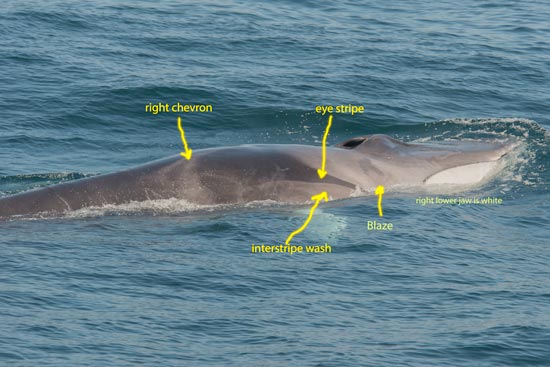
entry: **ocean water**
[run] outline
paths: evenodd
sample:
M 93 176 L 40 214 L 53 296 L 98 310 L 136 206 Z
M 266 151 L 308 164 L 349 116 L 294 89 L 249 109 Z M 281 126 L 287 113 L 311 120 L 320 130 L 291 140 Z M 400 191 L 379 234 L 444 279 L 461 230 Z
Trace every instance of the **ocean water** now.
M 174 114 L 149 114 L 144 107 L 148 102 L 212 103 L 211 114 L 184 114 L 183 121 L 191 149 L 254 143 L 320 144 L 327 119 L 313 112 L 315 105 L 348 103 L 366 106 L 365 114 L 336 116 L 328 139 L 330 145 L 357 135 L 383 133 L 408 141 L 427 142 L 487 138 L 517 138 L 522 144 L 496 178 L 460 193 L 461 198 L 498 197 L 502 205 L 422 205 L 416 202 L 427 193 L 394 194 L 388 191 L 384 197 L 384 220 L 395 224 L 392 232 L 368 231 L 367 222 L 378 219 L 376 196 L 364 196 L 321 205 L 306 230 L 294 239 L 300 244 L 331 244 L 332 254 L 251 254 L 251 243 L 280 243 L 303 222 L 310 208 L 261 203 L 237 207 L 196 207 L 172 200 L 83 211 L 57 218 L 0 222 L 0 366 L 550 366 L 550 136 L 550 4 L 546 1 L 378 2 L 268 1 L 30 1 L 6 0 L 0 6 L 0 196 L 137 165 L 180 152 L 181 144 Z

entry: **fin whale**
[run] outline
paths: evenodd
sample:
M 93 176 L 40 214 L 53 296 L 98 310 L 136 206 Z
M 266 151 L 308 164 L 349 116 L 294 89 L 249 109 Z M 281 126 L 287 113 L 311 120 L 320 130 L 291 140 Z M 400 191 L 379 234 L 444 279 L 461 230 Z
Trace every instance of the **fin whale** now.
M 345 198 L 362 193 L 372 193 L 379 184 L 395 192 L 404 187 L 420 188 L 432 185 L 465 185 L 478 183 L 499 169 L 503 157 L 515 147 L 514 142 L 475 141 L 435 144 L 405 143 L 385 135 L 378 134 L 356 137 L 327 148 L 326 177 L 320 180 L 317 171 L 321 163 L 321 147 L 289 144 L 259 145 L 246 145 L 196 150 L 189 161 L 179 156 L 170 157 L 123 171 L 90 177 L 22 193 L 0 199 L 0 218 L 41 214 L 58 214 L 87 207 L 152 200 L 176 198 L 199 204 L 243 203 L 264 200 L 293 203 L 306 203 L 313 195 L 326 190 L 331 200 Z

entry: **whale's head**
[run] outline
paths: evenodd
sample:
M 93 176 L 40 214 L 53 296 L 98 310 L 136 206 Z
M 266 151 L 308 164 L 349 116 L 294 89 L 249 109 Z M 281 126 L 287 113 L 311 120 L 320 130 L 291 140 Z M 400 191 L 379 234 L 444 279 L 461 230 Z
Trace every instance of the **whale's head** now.
M 405 143 L 383 134 L 375 134 L 355 137 L 339 143 L 335 147 L 351 151 L 364 158 L 369 169 L 375 170 L 389 182 L 403 182 L 407 181 L 413 184 L 469 184 L 478 183 L 502 168 L 502 158 L 518 145 L 517 141 L 507 140 L 469 140 L 423 143 Z

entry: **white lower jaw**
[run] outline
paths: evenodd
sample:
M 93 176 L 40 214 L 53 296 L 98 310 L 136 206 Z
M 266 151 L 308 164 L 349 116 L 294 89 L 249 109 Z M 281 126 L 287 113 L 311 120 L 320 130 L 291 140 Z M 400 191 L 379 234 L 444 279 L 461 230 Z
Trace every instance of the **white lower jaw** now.
M 471 164 L 450 168 L 437 173 L 427 178 L 424 182 L 426 185 L 439 184 L 466 185 L 479 183 L 495 174 L 499 169 L 501 165 L 500 159 L 495 161 L 490 161 Z

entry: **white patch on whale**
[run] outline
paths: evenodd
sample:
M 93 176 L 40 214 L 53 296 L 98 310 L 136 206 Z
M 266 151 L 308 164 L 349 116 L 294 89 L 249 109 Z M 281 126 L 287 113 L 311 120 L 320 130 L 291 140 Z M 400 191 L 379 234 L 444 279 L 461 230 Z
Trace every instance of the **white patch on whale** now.
M 492 176 L 497 172 L 500 165 L 501 165 L 499 161 L 488 161 L 486 162 L 482 162 L 459 166 L 444 170 L 429 177 L 425 180 L 425 184 L 429 185 L 436 184 L 445 184 L 466 185 L 479 183 Z

